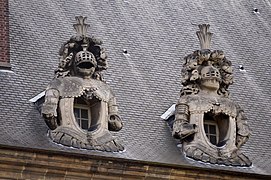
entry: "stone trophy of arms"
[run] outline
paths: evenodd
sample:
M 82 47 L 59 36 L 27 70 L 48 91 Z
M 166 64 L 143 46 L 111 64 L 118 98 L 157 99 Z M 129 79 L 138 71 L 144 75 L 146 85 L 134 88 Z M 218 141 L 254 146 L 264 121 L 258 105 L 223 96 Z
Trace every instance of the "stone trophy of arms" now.
M 83 149 L 106 151 L 114 152 L 123 151 L 124 147 L 112 135 L 110 131 L 119 131 L 123 125 L 119 115 L 115 97 L 110 87 L 104 81 L 101 72 L 107 68 L 107 56 L 104 49 L 101 46 L 102 42 L 96 38 L 87 36 L 86 32 L 89 25 L 85 24 L 86 17 L 76 17 L 77 23 L 74 27 L 78 34 L 70 38 L 70 40 L 63 45 L 60 50 L 60 60 L 58 68 L 55 72 L 55 78 L 51 81 L 46 90 L 45 97 L 45 101 L 42 107 L 42 114 L 49 129 L 49 137 L 55 142 L 67 146 Z
M 250 133 L 243 110 L 228 97 L 228 87 L 233 83 L 233 79 L 231 63 L 225 56 L 222 50 L 210 51 L 210 44 L 212 33 L 208 32 L 209 25 L 199 25 L 200 31 L 196 32 L 201 45 L 201 50 L 195 51 L 184 58 L 185 60 L 181 74 L 181 79 L 183 87 L 181 90 L 180 97 L 176 105 L 175 116 L 173 127 L 173 136 L 182 141 L 182 150 L 186 156 L 196 160 L 216 164 L 220 164 L 236 166 L 250 166 L 252 163 L 245 155 L 240 152 L 240 147 L 248 140 Z

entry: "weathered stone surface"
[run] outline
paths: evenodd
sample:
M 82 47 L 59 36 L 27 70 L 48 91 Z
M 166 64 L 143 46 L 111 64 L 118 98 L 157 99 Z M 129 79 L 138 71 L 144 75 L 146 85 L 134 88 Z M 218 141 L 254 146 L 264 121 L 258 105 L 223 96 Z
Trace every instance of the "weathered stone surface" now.
M 238 180 L 244 179 L 248 180 L 257 179 L 270 179 L 270 176 L 250 173 L 245 173 L 230 171 L 191 167 L 187 166 L 177 166 L 155 163 L 135 161 L 130 161 L 117 158 L 108 158 L 85 155 L 62 153 L 64 152 L 43 152 L 38 150 L 32 151 L 34 150 L 20 149 L 16 150 L 11 148 L 4 148 L 0 147 L 0 179 L 81 179 L 126 179 L 185 179 L 185 180 L 189 179 L 193 180 L 198 179 L 223 179 L 227 180 L 234 179 Z
M 233 76 L 231 62 L 225 56 L 223 51 L 219 50 L 210 51 L 210 43 L 212 35 L 209 31 L 209 25 L 199 25 L 200 31 L 196 32 L 201 44 L 201 50 L 197 50 L 185 57 L 185 62 L 181 74 L 181 80 L 183 87 L 181 90 L 180 98 L 176 106 L 175 120 L 173 126 L 173 136 L 181 140 L 184 153 L 189 157 L 205 162 L 237 166 L 250 166 L 251 162 L 246 156 L 239 151 L 239 148 L 249 139 L 250 133 L 243 110 L 236 103 L 229 99 L 228 87 L 233 83 Z M 216 142 L 211 142 L 208 138 L 204 127 L 206 121 L 212 121 L 217 132 L 215 134 Z
M 119 115 L 115 97 L 111 89 L 104 81 L 101 72 L 107 68 L 107 56 L 104 49 L 100 45 L 102 44 L 101 40 L 96 39 L 93 37 L 89 37 L 85 34 L 89 25 L 85 24 L 86 17 L 76 17 L 78 23 L 73 26 L 77 32 L 77 35 L 73 37 L 61 47 L 59 54 L 60 54 L 60 60 L 58 68 L 55 72 L 55 77 L 48 86 L 45 95 L 45 101 L 42 107 L 42 114 L 46 123 L 50 129 L 49 135 L 54 142 L 67 146 L 92 150 L 108 151 L 115 152 L 124 150 L 124 147 L 111 135 L 110 131 L 119 131 L 122 127 L 122 122 Z M 76 98 L 80 98 L 84 102 L 91 113 L 91 119 L 87 130 L 80 129 L 74 114 L 74 102 Z

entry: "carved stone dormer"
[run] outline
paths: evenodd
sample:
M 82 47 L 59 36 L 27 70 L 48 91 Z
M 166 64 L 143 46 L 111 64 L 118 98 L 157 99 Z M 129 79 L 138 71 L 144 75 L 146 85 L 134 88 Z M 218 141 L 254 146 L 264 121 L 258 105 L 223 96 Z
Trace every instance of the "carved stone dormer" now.
M 225 56 L 222 50 L 210 50 L 210 44 L 212 35 L 209 31 L 209 25 L 203 24 L 199 26 L 200 30 L 196 33 L 200 41 L 201 49 L 193 52 L 184 58 L 185 62 L 181 72 L 181 81 L 183 86 L 181 90 L 180 97 L 176 105 L 175 116 L 173 127 L 173 136 L 182 141 L 182 150 L 186 156 L 198 160 L 215 164 L 220 164 L 236 166 L 251 166 L 251 161 L 245 155 L 240 152 L 240 147 L 248 140 L 250 133 L 243 110 L 228 97 L 229 93 L 228 88 L 233 82 L 233 77 L 231 63 Z
M 101 72 L 107 68 L 107 56 L 104 48 L 101 47 L 102 41 L 86 35 L 87 29 L 89 25 L 85 24 L 86 17 L 76 17 L 77 23 L 74 27 L 78 34 L 70 38 L 61 48 L 59 52 L 60 57 L 58 69 L 55 72 L 55 77 L 48 86 L 45 95 L 45 101 L 42 107 L 42 114 L 49 129 L 49 135 L 54 142 L 67 146 L 84 149 L 106 151 L 116 152 L 124 150 L 124 147 L 111 135 L 110 131 L 119 131 L 122 127 L 122 122 L 119 115 L 115 97 L 110 87 L 104 81 Z

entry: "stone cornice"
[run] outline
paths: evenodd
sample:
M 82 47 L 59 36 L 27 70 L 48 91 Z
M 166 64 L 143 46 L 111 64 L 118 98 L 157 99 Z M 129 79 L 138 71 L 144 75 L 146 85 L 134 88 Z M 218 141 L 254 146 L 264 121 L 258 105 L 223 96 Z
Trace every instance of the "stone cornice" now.
M 25 148 L 2 146 L 0 148 L 0 178 L 10 178 L 21 179 L 34 178 L 38 179 L 43 178 L 50 178 L 54 179 L 63 178 L 72 178 L 87 179 L 92 178 L 109 179 L 118 179 L 122 178 L 127 179 L 153 178 L 166 179 L 179 179 L 183 178 L 200 179 L 208 179 L 212 178 L 221 179 L 267 179 L 271 176 L 229 171 L 194 167 L 190 166 L 172 165 L 124 159 L 109 157 L 105 157 L 71 153 L 65 152 L 44 150 Z

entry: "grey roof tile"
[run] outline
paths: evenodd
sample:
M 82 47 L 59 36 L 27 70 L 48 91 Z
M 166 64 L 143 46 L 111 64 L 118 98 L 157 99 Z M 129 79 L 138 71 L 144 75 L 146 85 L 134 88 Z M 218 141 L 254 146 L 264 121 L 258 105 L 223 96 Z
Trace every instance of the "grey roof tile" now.
M 261 174 L 271 173 L 271 158 L 269 131 L 271 124 L 269 120 L 271 116 L 270 75 L 271 10 L 267 1 L 234 1 L 228 2 L 220 0 L 215 3 L 209 0 L 205 1 L 159 0 L 145 2 L 141 1 L 40 1 L 36 0 L 24 1 L 13 0 L 9 1 L 10 17 L 10 37 L 11 61 L 13 73 L 6 73 L 0 72 L 0 119 L 4 122 L 0 126 L 0 144 L 99 155 L 172 164 L 190 165 L 236 171 L 253 172 Z M 117 96 L 120 111 L 125 123 L 123 130 L 116 134 L 125 144 L 126 152 L 117 154 L 89 151 L 82 151 L 60 146 L 53 143 L 47 138 L 47 127 L 32 103 L 27 101 L 45 89 L 49 81 L 53 78 L 53 74 L 58 62 L 58 52 L 60 45 L 69 39 L 74 33 L 71 25 L 75 22 L 74 17 L 79 15 L 88 16 L 87 22 L 91 25 L 89 34 L 94 35 L 102 39 L 109 55 L 109 69 L 105 73 L 105 77 Z M 222 49 L 228 58 L 232 61 L 235 68 L 235 84 L 230 88 L 233 99 L 243 107 L 249 119 L 249 124 L 253 132 L 252 137 L 242 149 L 253 162 L 253 167 L 245 168 L 227 167 L 200 163 L 195 161 L 187 161 L 182 155 L 165 122 L 159 118 L 178 98 L 178 93 L 181 88 L 180 77 L 180 72 L 184 56 L 199 48 L 195 32 L 199 23 L 209 23 L 214 34 L 211 49 Z M 239 65 L 244 65 L 246 72 L 241 72 L 237 69 Z M 252 13 L 255 6 L 260 10 L 259 14 Z M 123 54 L 123 49 L 127 49 L 129 56 Z

